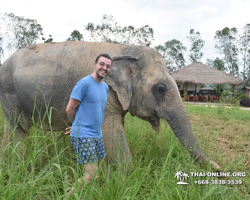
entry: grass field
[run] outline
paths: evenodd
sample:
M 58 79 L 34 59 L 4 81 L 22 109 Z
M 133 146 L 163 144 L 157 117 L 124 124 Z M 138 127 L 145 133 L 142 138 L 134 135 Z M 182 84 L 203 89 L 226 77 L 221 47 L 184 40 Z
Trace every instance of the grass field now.
M 249 173 L 250 167 L 250 111 L 242 110 L 238 108 L 227 108 L 223 106 L 211 107 L 185 105 L 191 122 L 194 133 L 201 147 L 207 156 L 222 166 L 221 172 L 246 172 L 244 177 L 199 177 L 191 176 L 191 172 L 208 173 L 214 171 L 207 165 L 198 163 L 192 160 L 187 152 L 179 142 L 166 122 L 161 120 L 160 133 L 156 134 L 148 123 L 130 115 L 126 115 L 125 129 L 133 159 L 133 167 L 128 169 L 128 173 L 122 173 L 121 166 L 107 168 L 103 165 L 99 170 L 100 174 L 94 185 L 86 185 L 68 199 L 90 199 L 92 195 L 94 199 L 113 200 L 118 200 L 171 199 L 186 199 L 190 200 L 205 199 L 213 200 L 218 199 L 250 199 L 250 177 Z M 37 124 L 30 129 L 30 136 L 25 144 L 28 153 L 25 159 L 19 156 L 17 152 L 17 145 L 12 144 L 1 151 L 0 176 L 0 197 L 7 200 L 22 199 L 35 199 L 39 200 L 52 199 L 67 199 L 67 189 L 76 183 L 78 178 L 82 177 L 84 172 L 81 166 L 76 165 L 74 154 L 68 136 L 64 136 L 61 132 L 46 132 Z M 188 185 L 177 185 L 178 180 L 175 176 L 178 170 L 190 175 L 185 181 Z M 3 114 L 0 109 L 0 134 L 2 137 L 4 120 Z M 243 184 L 236 184 L 236 180 L 241 180 Z M 212 183 L 206 184 L 206 179 Z

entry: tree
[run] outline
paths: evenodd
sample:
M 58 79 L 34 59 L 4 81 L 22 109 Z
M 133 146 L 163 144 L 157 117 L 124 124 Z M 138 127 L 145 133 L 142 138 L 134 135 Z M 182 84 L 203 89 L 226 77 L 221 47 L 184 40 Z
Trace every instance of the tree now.
M 116 22 L 112 15 L 103 15 L 103 17 L 100 24 L 95 25 L 94 23 L 90 22 L 85 26 L 85 30 L 90 36 L 90 40 L 95 41 L 104 42 L 115 43 L 130 44 L 143 45 L 150 46 L 151 42 L 154 38 L 154 32 L 152 28 L 147 25 L 145 25 L 139 28 L 136 28 L 132 26 L 128 26 L 122 27 Z
M 215 47 L 221 55 L 223 55 L 223 59 L 225 62 L 225 66 L 227 70 L 230 74 L 234 76 L 238 76 L 239 72 L 238 57 L 237 36 L 237 34 L 238 32 L 236 28 L 233 28 L 229 29 L 228 27 L 224 28 L 224 29 L 216 31 L 215 40 Z
M 209 59 L 207 59 L 206 64 L 207 65 L 217 69 L 218 70 L 225 72 L 226 72 L 226 68 L 224 64 L 223 60 L 222 60 L 219 58 L 217 56 L 215 60 Z
M 183 180 L 188 180 L 186 179 L 190 176 L 186 173 L 183 173 Z
M 0 67 L 1 65 L 1 60 L 3 56 L 4 52 L 2 46 L 3 41 L 2 34 L 0 31 Z M 0 29 L 1 31 L 1 27 L 0 25 Z
M 189 51 L 190 51 L 189 58 L 190 61 L 193 62 L 199 62 L 200 60 L 203 56 L 203 52 L 201 52 L 201 50 L 204 46 L 205 45 L 205 41 L 201 39 L 200 33 L 198 31 L 196 32 L 195 33 L 194 29 L 191 29 L 189 33 L 190 35 L 187 37 L 191 43 L 191 47 Z
M 85 31 L 87 31 L 90 35 L 90 40 L 95 41 L 101 42 L 120 43 L 116 41 L 119 40 L 119 35 L 117 35 L 121 30 L 121 28 L 114 19 L 112 15 L 108 16 L 109 15 L 103 15 L 100 26 L 99 24 L 95 25 L 94 23 L 90 22 L 85 26 Z
M 175 173 L 175 179 L 176 177 L 179 181 L 179 178 L 181 180 L 182 175 L 183 177 L 183 173 L 180 169 L 180 171 L 177 171 L 176 175 Z
M 131 26 L 127 26 L 123 28 L 121 32 L 124 33 L 120 36 L 122 36 L 122 43 L 127 44 L 133 44 L 149 46 L 151 45 L 151 41 L 154 39 L 153 34 L 154 36 L 154 32 L 152 28 L 147 25 L 145 25 L 141 27 L 136 29 L 135 27 Z
M 54 43 L 53 40 L 52 35 L 49 35 L 49 38 L 47 39 L 43 37 L 42 36 L 42 40 L 45 42 L 43 43 Z
M 8 13 L 10 14 L 5 13 L 3 18 L 7 31 L 5 35 L 7 39 L 7 48 L 12 52 L 24 47 L 31 45 L 36 43 L 36 42 L 42 34 L 43 30 L 40 24 L 38 24 L 36 20 L 28 19 L 26 19 L 23 17 L 16 16 L 12 13 Z
M 242 77 L 245 82 L 246 85 L 250 85 L 250 24 L 246 24 L 243 28 L 243 35 L 240 36 L 239 43 L 240 47 L 240 51 L 242 58 L 243 61 L 242 62 L 243 69 L 242 72 Z
M 185 61 L 184 57 L 183 52 L 186 51 L 186 47 L 179 41 L 174 39 L 164 43 L 164 45 L 159 45 L 155 47 L 161 54 L 168 68 L 169 72 L 172 72 L 185 66 Z
M 69 38 L 68 37 L 67 41 L 83 41 L 83 35 L 77 30 L 73 30 L 75 31 L 71 32 L 71 34 Z

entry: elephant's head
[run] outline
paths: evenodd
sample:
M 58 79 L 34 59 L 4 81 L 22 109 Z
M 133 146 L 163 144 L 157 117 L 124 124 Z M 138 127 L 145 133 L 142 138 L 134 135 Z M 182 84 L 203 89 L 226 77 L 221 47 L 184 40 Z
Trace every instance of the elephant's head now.
M 196 141 L 191 128 L 190 122 L 176 84 L 175 82 L 168 72 L 167 67 L 159 53 L 155 49 L 146 47 L 131 46 L 126 51 L 123 56 L 117 56 L 113 58 L 111 74 L 105 80 L 113 89 L 117 94 L 119 101 L 120 101 L 124 111 L 128 111 L 133 115 L 150 122 L 155 131 L 159 132 L 160 118 L 164 119 L 168 122 L 176 136 L 187 149 L 192 157 L 204 162 L 208 161 L 207 157 L 202 151 Z M 213 167 L 219 168 L 218 164 L 212 161 L 210 161 Z

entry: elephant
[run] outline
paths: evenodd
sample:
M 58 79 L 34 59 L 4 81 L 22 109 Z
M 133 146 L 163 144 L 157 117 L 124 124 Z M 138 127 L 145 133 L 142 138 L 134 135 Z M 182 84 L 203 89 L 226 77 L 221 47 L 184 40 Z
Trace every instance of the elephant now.
M 17 142 L 27 137 L 26 133 L 32 125 L 32 120 L 38 121 L 41 114 L 51 111 L 51 119 L 46 119 L 43 125 L 44 129 L 63 130 L 70 125 L 65 110 L 72 90 L 75 84 L 83 77 L 91 73 L 93 69 L 92 67 L 96 56 L 102 53 L 108 53 L 112 58 L 111 73 L 103 79 L 109 87 L 107 104 L 104 113 L 104 121 L 102 125 L 103 136 L 108 159 L 107 163 L 123 163 L 132 164 L 132 158 L 124 131 L 125 116 L 127 112 L 149 122 L 157 133 L 158 132 L 161 118 L 167 121 L 174 133 L 181 143 L 188 151 L 193 158 L 203 163 L 208 162 L 213 168 L 221 168 L 216 162 L 208 159 L 199 146 L 192 131 L 191 124 L 186 111 L 177 86 L 175 82 L 169 73 L 166 65 L 161 55 L 156 49 L 145 46 L 96 42 L 74 41 L 65 41 L 67 42 L 37 44 L 29 46 L 19 50 L 11 55 L 3 64 L 0 68 L 0 99 L 6 120 L 2 145 L 5 146 L 10 142 L 10 131 L 8 127 L 15 128 L 14 135 L 14 142 Z

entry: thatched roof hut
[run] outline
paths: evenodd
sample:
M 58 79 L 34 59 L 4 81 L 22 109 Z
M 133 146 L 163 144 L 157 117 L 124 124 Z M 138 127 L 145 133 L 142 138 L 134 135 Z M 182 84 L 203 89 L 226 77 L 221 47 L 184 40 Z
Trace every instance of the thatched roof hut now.
M 244 83 L 244 81 L 240 79 L 228 74 L 211 67 L 210 67 L 199 62 L 195 62 L 174 72 L 171 75 L 175 80 L 178 85 L 178 83 L 182 84 L 186 83 L 201 84 L 230 84 L 234 86 L 235 85 L 240 85 Z

